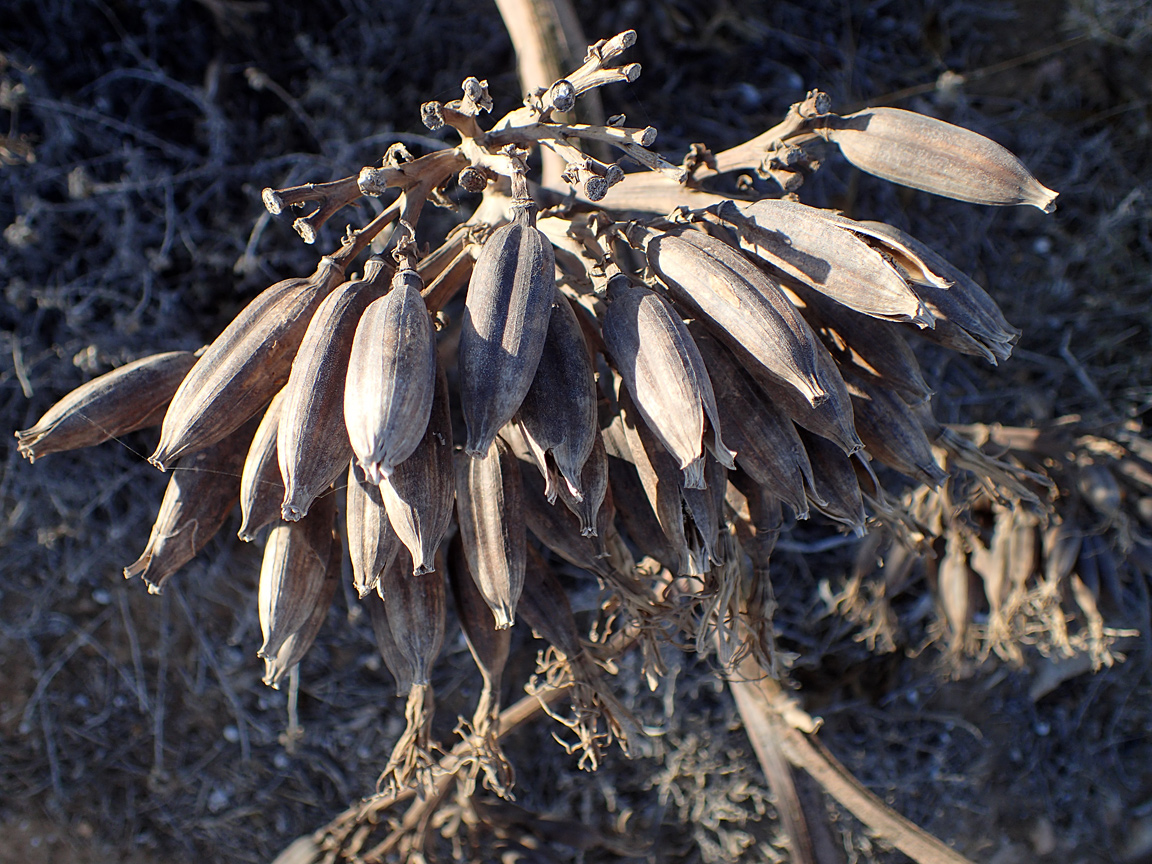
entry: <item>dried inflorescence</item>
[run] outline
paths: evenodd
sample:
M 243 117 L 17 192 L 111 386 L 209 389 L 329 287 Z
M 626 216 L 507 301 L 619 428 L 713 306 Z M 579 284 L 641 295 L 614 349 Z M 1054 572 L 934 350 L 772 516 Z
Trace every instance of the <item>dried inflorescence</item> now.
M 460 144 L 416 158 L 398 145 L 382 161 L 338 182 L 264 191 L 270 213 L 316 204 L 296 225 L 308 243 L 328 218 L 363 195 L 395 198 L 306 277 L 284 280 L 261 293 L 199 356 L 158 354 L 84 386 L 17 437 L 29 459 L 164 421 L 153 464 L 175 475 L 144 557 L 124 571 L 155 588 L 202 548 L 240 497 L 245 541 L 269 526 L 258 593 L 267 684 L 277 685 L 316 637 L 346 549 L 383 655 L 406 702 L 407 727 L 380 780 L 395 796 L 412 783 L 441 796 L 441 771 L 461 771 L 508 795 L 513 773 L 499 745 L 499 693 L 512 627 L 519 617 L 551 644 L 531 689 L 550 704 L 558 690 L 570 695 L 571 711 L 548 710 L 574 733 L 583 764 L 595 767 L 605 744 L 639 734 L 607 682 L 606 640 L 643 645 L 648 682 L 657 685 L 661 638 L 718 652 L 726 667 L 751 654 L 767 670 L 781 669 L 773 638 L 769 560 L 786 511 L 803 520 L 814 509 L 860 534 L 871 518 L 924 545 L 943 537 L 936 586 L 954 645 L 966 644 L 968 570 L 983 575 L 992 609 L 981 644 L 1012 657 L 1030 631 L 1017 625 L 1073 572 L 1060 562 L 1034 591 L 1038 563 L 1004 553 L 1019 532 L 1043 529 L 1001 504 L 988 542 L 941 506 L 958 470 L 977 477 L 963 488 L 1026 491 L 1027 467 L 994 459 L 933 421 L 928 386 L 909 344 L 920 338 L 995 362 L 1006 360 L 1018 335 L 980 285 L 899 229 L 803 205 L 793 193 L 819 165 L 814 148 L 836 145 L 858 168 L 911 187 L 983 204 L 1030 204 L 1050 213 L 1054 197 L 1006 149 L 974 133 L 906 111 L 876 108 L 839 118 L 823 93 L 812 92 L 774 129 L 722 154 L 698 150 L 676 166 L 652 151 L 656 129 L 563 123 L 552 118 L 594 87 L 638 77 L 639 65 L 610 65 L 636 38 L 631 31 L 591 46 L 585 64 L 485 130 L 479 118 L 493 106 L 485 81 L 467 78 L 461 100 L 421 106 L 424 124 L 456 130 Z M 433 665 L 445 637 L 444 570 L 484 687 L 462 756 L 438 761 L 431 731 Z M 424 203 L 440 201 L 454 177 L 463 190 L 485 196 L 470 218 L 425 254 L 415 240 Z M 554 565 L 560 560 L 597 576 L 605 589 L 595 646 L 581 638 Z M 560 156 L 570 191 L 530 186 L 525 159 L 539 145 Z M 1081 572 L 1071 587 L 1088 623 L 1082 647 L 1106 663 L 1107 633 L 1089 606 L 1096 588 Z M 880 486 L 873 459 L 922 486 L 900 505 Z M 747 170 L 762 178 L 734 199 L 708 190 L 710 177 Z M 842 604 L 883 639 L 884 608 L 862 606 L 860 584 Z M 614 148 L 643 170 L 632 173 L 582 151 L 589 141 Z M 354 260 L 374 238 L 392 253 L 367 262 L 360 278 L 344 279 Z M 1045 562 L 1072 560 L 1058 526 L 1044 532 Z M 1007 589 L 1002 559 L 1028 571 Z M 467 437 L 454 446 L 453 414 Z

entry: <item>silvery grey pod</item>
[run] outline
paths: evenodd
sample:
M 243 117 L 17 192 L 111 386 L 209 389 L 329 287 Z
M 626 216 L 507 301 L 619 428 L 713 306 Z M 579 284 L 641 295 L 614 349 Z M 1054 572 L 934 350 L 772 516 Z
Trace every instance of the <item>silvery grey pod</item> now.
M 458 454 L 455 461 L 458 523 L 471 573 L 493 613 L 498 628 L 513 626 L 516 607 L 524 583 L 525 539 L 522 481 L 518 460 L 502 440 L 494 439 L 483 457 L 477 458 Z
M 432 320 L 421 297 L 422 282 L 415 270 L 402 266 L 394 275 L 390 292 L 367 307 L 356 329 L 344 389 L 344 418 L 352 448 L 368 479 L 377 484 L 392 472 L 395 466 L 409 457 L 424 437 L 432 407 L 436 382 L 436 353 Z
M 284 487 L 277 457 L 277 436 L 285 390 L 280 390 L 265 411 L 253 438 L 244 462 L 240 485 L 240 500 L 242 519 L 237 537 L 246 542 L 253 541 L 261 528 L 280 519 L 284 492 Z
M 31 462 L 47 454 L 96 445 L 128 433 L 160 423 L 168 404 L 180 383 L 196 361 L 194 354 L 188 351 L 177 351 L 153 355 L 133 361 L 89 381 L 72 391 L 50 408 L 31 428 L 15 432 L 19 453 Z
M 836 144 L 849 162 L 866 172 L 898 184 L 969 202 L 990 205 L 1032 205 L 1047 213 L 1054 212 L 1057 193 L 1042 186 L 1017 157 L 996 142 L 970 130 L 918 113 L 895 108 L 867 108 L 845 117 L 828 116 L 815 131 Z
M 336 513 L 335 494 L 328 494 L 318 498 L 308 515 L 298 522 L 281 522 L 273 526 L 266 541 L 258 588 L 258 613 L 264 641 L 257 654 L 262 658 L 275 658 L 284 642 L 306 624 L 322 591 L 333 539 Z
M 145 550 L 136 561 L 124 568 L 125 578 L 142 577 L 151 593 L 160 593 L 166 580 L 197 555 L 220 528 L 239 497 L 237 478 L 257 423 L 253 420 L 214 445 L 180 460 L 169 481 Z
M 739 233 L 744 248 L 774 268 L 782 271 L 838 303 L 871 317 L 931 327 L 932 316 L 901 275 L 878 252 L 823 211 L 797 202 L 775 199 L 764 199 L 740 205 L 727 200 L 714 208 L 716 215 Z
M 265 672 L 263 683 L 278 690 L 281 682 L 303 658 L 315 640 L 326 618 L 341 575 L 343 550 L 338 534 L 334 532 L 324 579 L 322 586 L 309 618 L 298 631 L 285 640 L 274 658 L 265 658 Z
M 649 237 L 646 247 L 647 260 L 678 304 L 706 323 L 711 331 L 741 356 L 792 387 L 812 406 L 819 405 L 827 398 L 817 374 L 816 337 L 776 282 L 736 249 L 698 229 L 683 227 Z
M 376 588 L 381 574 L 392 562 L 402 545 L 389 520 L 379 486 L 368 481 L 362 469 L 355 460 L 350 460 L 346 492 L 346 522 L 349 551 L 353 572 L 353 584 L 361 600 Z
M 390 631 L 399 652 L 406 660 L 413 673 L 412 686 L 427 686 L 430 681 L 431 670 L 443 644 L 445 631 L 446 597 L 444 582 L 440 574 L 432 571 L 420 576 L 413 576 L 411 560 L 406 549 L 402 548 L 391 565 L 385 568 L 377 588 L 383 599 Z
M 486 240 L 473 269 L 468 287 L 459 347 L 460 396 L 467 431 L 466 454 L 481 459 L 488 451 L 498 432 L 515 415 L 529 390 L 542 354 L 555 292 L 555 257 L 549 240 L 535 226 L 535 206 L 530 198 L 516 198 L 512 222 L 499 228 Z
M 363 279 L 344 283 L 333 292 L 317 307 L 295 357 L 288 383 L 284 389 L 284 402 L 278 427 L 276 452 L 285 490 L 281 516 L 288 521 L 297 521 L 305 515 L 313 500 L 342 475 L 353 453 L 344 418 L 345 383 L 354 339 L 360 319 L 368 305 L 383 295 L 387 285 L 389 272 L 383 259 L 373 258 L 366 263 Z
M 819 435 L 800 429 L 799 433 L 805 445 L 812 468 L 815 491 L 825 503 L 821 504 L 812 499 L 812 504 L 825 515 L 849 527 L 856 535 L 863 535 L 866 516 L 859 484 L 849 456 L 845 455 L 838 444 Z
M 579 321 L 568 300 L 563 294 L 556 292 L 542 354 L 530 387 L 516 416 L 537 463 L 546 479 L 548 500 L 555 501 L 561 477 L 571 498 L 578 501 L 585 496 L 580 476 L 597 436 L 597 395 L 592 361 Z
M 452 426 L 447 379 L 442 368 L 438 367 L 432 409 L 425 433 L 416 449 L 408 458 L 396 465 L 391 474 L 378 485 L 392 529 L 410 552 L 415 576 L 420 576 L 434 569 L 436 553 L 451 524 L 455 491 Z
M 686 488 L 704 488 L 705 446 L 727 465 L 733 465 L 733 454 L 723 443 L 713 388 L 698 350 L 682 320 L 665 300 L 649 289 L 631 286 L 625 276 L 618 274 L 608 280 L 603 330 L 606 346 L 638 413 L 683 474 Z
M 772 403 L 746 374 L 734 356 L 715 339 L 703 332 L 700 322 L 694 322 L 690 327 L 717 390 L 717 404 L 727 436 L 737 449 L 736 464 L 758 484 L 767 488 L 792 508 L 798 519 L 806 519 L 809 513 L 806 488 L 812 490 L 812 476 L 807 454 L 791 419 Z
M 396 687 L 396 697 L 406 697 L 410 691 L 413 683 L 413 671 L 407 658 L 401 653 L 392 633 L 383 599 L 375 590 L 361 596 L 361 602 L 368 610 L 378 648 L 385 663 L 394 680 Z
M 601 434 L 598 430 L 594 438 L 593 447 L 581 471 L 580 478 L 580 487 L 584 493 L 580 499 L 572 495 L 566 487 L 559 490 L 559 498 L 571 512 L 577 516 L 580 524 L 581 534 L 586 537 L 600 536 L 603 544 L 603 539 L 599 527 L 601 509 L 605 502 L 608 491 L 608 470 L 607 455 Z
M 271 286 L 249 303 L 205 350 L 179 386 L 164 417 L 160 441 L 149 461 L 163 471 L 177 458 L 217 442 L 242 425 L 268 403 L 288 380 L 293 359 L 317 305 L 343 280 L 343 265 L 326 255 L 310 277 L 288 279 Z

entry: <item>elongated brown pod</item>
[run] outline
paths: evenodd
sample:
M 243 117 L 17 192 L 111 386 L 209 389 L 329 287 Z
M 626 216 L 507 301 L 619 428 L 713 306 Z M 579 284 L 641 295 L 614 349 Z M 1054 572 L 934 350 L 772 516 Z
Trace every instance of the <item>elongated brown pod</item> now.
M 1017 157 L 996 142 L 970 130 L 918 113 L 890 107 L 866 109 L 844 117 L 828 117 L 817 131 L 840 148 L 846 159 L 861 170 L 898 184 L 969 202 L 990 205 L 1030 204 L 1048 213 L 1054 212 L 1057 193 L 1042 186 Z
M 353 571 L 353 585 L 361 599 L 374 590 L 384 569 L 392 563 L 402 544 L 390 522 L 379 487 L 367 480 L 362 469 L 353 459 L 349 466 L 346 494 L 346 526 L 349 550 Z
M 458 455 L 456 461 L 457 513 L 459 528 L 472 575 L 494 615 L 497 628 L 512 627 L 517 603 L 524 584 L 525 526 L 522 511 L 522 482 L 518 461 L 502 440 L 494 439 L 483 458 Z
M 344 418 L 352 448 L 370 481 L 378 483 L 392 472 L 395 466 L 409 457 L 424 437 L 432 407 L 436 377 L 435 340 L 430 316 L 420 294 L 421 282 L 415 270 L 400 268 L 393 278 L 392 290 L 384 297 L 369 305 L 357 326 L 344 387 Z
M 530 199 L 516 199 L 513 221 L 497 230 L 485 241 L 469 281 L 459 347 L 461 401 L 467 430 L 466 451 L 471 457 L 484 457 L 498 433 L 520 408 L 534 377 L 543 349 L 555 293 L 555 257 L 549 240 L 535 227 L 535 207 Z
M 162 470 L 181 456 L 217 442 L 257 413 L 287 383 L 293 358 L 317 306 L 342 280 L 343 270 L 331 257 L 322 258 L 313 276 L 285 280 L 266 289 L 245 308 L 206 349 L 183 380 L 165 414 L 159 445 L 149 461 Z
M 313 500 L 343 473 L 353 452 L 347 431 L 344 412 L 345 382 L 357 326 L 366 307 L 384 293 L 387 283 L 387 272 L 384 260 L 374 259 L 367 262 L 363 280 L 346 282 L 321 302 L 312 318 L 293 363 L 289 380 L 284 389 L 284 404 L 279 423 L 276 451 L 285 490 L 281 516 L 287 521 L 297 521 L 305 515 Z
M 148 356 L 126 364 L 81 385 L 50 408 L 31 428 L 15 432 L 19 453 L 31 462 L 47 454 L 97 445 L 130 432 L 158 424 L 180 383 L 197 360 L 191 351 L 175 351 Z
M 241 540 L 248 542 L 254 540 L 260 529 L 273 522 L 280 520 L 284 489 L 276 451 L 278 429 L 285 390 L 281 390 L 272 400 L 259 423 L 244 462 L 240 485 L 240 499 L 242 519 L 238 535 Z
M 445 632 L 446 596 L 443 577 L 438 572 L 429 572 L 420 576 L 413 576 L 411 562 L 406 550 L 402 549 L 392 564 L 384 569 L 380 579 L 379 588 L 384 601 L 389 627 L 396 646 L 411 668 L 413 686 L 429 686 L 432 667 L 442 647 Z

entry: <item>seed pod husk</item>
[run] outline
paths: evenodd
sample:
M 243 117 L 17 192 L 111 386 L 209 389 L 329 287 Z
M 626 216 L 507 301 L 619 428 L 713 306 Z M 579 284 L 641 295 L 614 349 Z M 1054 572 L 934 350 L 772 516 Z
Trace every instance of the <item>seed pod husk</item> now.
M 242 520 L 238 535 L 241 540 L 249 542 L 255 539 L 257 532 L 265 526 L 280 519 L 284 492 L 284 486 L 277 457 L 277 436 L 285 391 L 281 390 L 272 400 L 262 418 L 250 445 L 241 476 L 240 497 Z
M 690 327 L 716 388 L 718 409 L 728 438 L 736 448 L 736 462 L 756 483 L 769 489 L 792 508 L 798 519 L 807 519 L 809 511 L 805 488 L 812 489 L 812 476 L 807 454 L 790 418 L 774 405 L 745 373 L 731 353 L 706 333 L 697 321 Z
M 598 536 L 599 514 L 607 493 L 608 481 L 607 455 L 601 435 L 597 429 L 593 442 L 593 447 L 581 470 L 579 483 L 584 495 L 578 500 L 565 486 L 559 489 L 559 498 L 571 512 L 579 518 L 581 534 L 586 537 Z
M 812 406 L 820 405 L 828 397 L 817 375 L 816 337 L 774 280 L 731 246 L 697 229 L 681 228 L 654 237 L 647 244 L 647 260 L 677 302 L 705 321 L 711 331 L 728 346 L 792 387 Z
M 214 445 L 180 460 L 169 481 L 145 550 L 136 561 L 124 568 L 125 578 L 142 577 L 151 593 L 160 593 L 166 580 L 199 553 L 220 528 L 238 500 L 239 489 L 236 481 L 256 425 L 253 420 Z
M 381 572 L 392 563 L 402 544 L 387 515 L 380 488 L 368 480 L 355 460 L 350 460 L 346 496 L 346 522 L 349 550 L 353 571 L 353 584 L 361 600 L 376 588 Z
M 549 501 L 554 500 L 559 490 L 551 465 L 564 480 L 570 497 L 579 501 L 584 495 L 580 477 L 597 435 L 597 398 L 592 360 L 579 322 L 567 298 L 557 291 L 553 304 L 542 354 L 533 379 L 516 416 L 527 440 L 547 480 Z
M 280 689 L 280 683 L 296 664 L 302 660 L 313 643 L 328 615 L 330 605 L 340 580 L 343 550 L 338 534 L 334 533 L 324 580 L 318 598 L 306 623 L 285 641 L 274 659 L 265 658 L 265 672 L 263 683 L 276 689 Z
M 181 456 L 217 442 L 243 424 L 269 402 L 288 380 L 294 356 L 316 307 L 341 281 L 344 268 L 329 257 L 324 257 L 311 277 L 288 279 L 271 286 L 249 303 L 205 350 L 179 386 L 164 417 L 159 445 L 149 461 L 161 470 Z
M 459 347 L 459 361 L 462 407 L 467 429 L 466 453 L 478 459 L 488 452 L 497 434 L 519 409 L 532 382 L 543 350 L 555 291 L 555 260 L 550 241 L 535 227 L 535 207 L 529 199 L 514 202 L 514 221 L 494 231 L 484 244 L 469 281 Z
M 898 271 L 878 252 L 837 222 L 826 217 L 823 211 L 793 201 L 765 199 L 743 205 L 728 201 L 716 207 L 717 216 L 738 231 L 745 250 L 832 300 L 867 316 L 893 321 L 910 322 L 922 327 L 931 326 L 932 316 Z
M 837 144 L 847 160 L 863 171 L 898 184 L 967 202 L 1003 206 L 1029 204 L 1049 213 L 1055 210 L 1054 201 L 1058 194 L 1042 186 L 1017 157 L 996 142 L 970 130 L 918 113 L 894 108 L 869 108 L 844 117 L 829 116 L 818 131 L 822 136 Z
M 569 658 L 574 658 L 583 652 L 580 636 L 566 592 L 542 556 L 534 548 L 528 547 L 527 564 L 531 571 L 530 578 L 526 578 L 522 600 L 522 617 L 532 630 Z
M 958 343 L 957 350 L 982 354 L 992 363 L 1008 358 L 1020 332 L 1007 322 L 995 301 L 976 282 L 929 247 L 902 231 L 885 223 L 863 222 L 882 243 L 886 237 L 893 243 L 912 250 L 934 273 L 952 283 L 947 289 L 917 279 L 910 269 L 906 270 L 913 290 L 918 294 L 944 327 L 939 334 L 922 330 L 921 336 L 943 342 L 948 339 L 954 327 L 977 343 L 973 352 L 962 337 L 952 339 Z M 899 268 L 912 267 L 894 248 L 889 248 L 890 256 Z
M 259 582 L 258 599 L 259 617 L 264 641 L 257 654 L 264 659 L 275 658 L 284 642 L 306 624 L 320 595 L 326 574 L 336 513 L 335 496 L 330 494 L 319 497 L 306 517 L 298 522 L 281 522 L 273 526 L 266 541 Z
M 294 360 L 289 380 L 284 389 L 284 403 L 278 428 L 277 457 L 285 489 L 281 516 L 287 521 L 297 521 L 305 515 L 313 500 L 342 475 L 353 453 L 344 418 L 345 381 L 357 326 L 367 306 L 385 293 L 388 272 L 383 259 L 371 259 L 366 266 L 363 280 L 345 283 L 321 302 L 313 316 Z
M 664 533 L 648 499 L 636 465 L 631 461 L 609 455 L 608 460 L 610 484 L 613 497 L 621 502 L 618 511 L 622 525 L 635 546 L 673 572 L 679 568 L 679 550 L 674 550 Z
M 949 646 L 951 651 L 958 651 L 962 649 L 967 628 L 970 605 L 970 573 L 963 541 L 958 531 L 953 530 L 948 533 L 944 555 L 939 563 L 937 571 L 937 595 L 949 629 Z
M 362 604 L 367 607 L 379 651 L 396 684 L 396 697 L 406 697 L 411 690 L 413 674 L 411 664 L 401 652 L 392 633 L 383 599 L 376 591 L 370 591 L 360 598 Z
M 518 600 L 524 584 L 525 543 L 522 482 L 518 461 L 503 441 L 495 438 L 482 458 L 457 455 L 455 463 L 458 523 L 471 572 L 481 593 L 493 612 L 498 628 L 512 627 Z
M 384 478 L 379 488 L 392 528 L 410 552 L 416 577 L 432 571 L 437 550 L 452 522 L 455 483 L 451 413 L 447 380 L 443 369 L 438 367 L 432 409 L 424 436 L 414 452 L 404 461 L 397 464 L 389 477 Z
M 705 445 L 727 464 L 732 465 L 732 454 L 722 441 L 714 394 L 703 360 L 685 325 L 668 303 L 651 290 L 630 286 L 624 276 L 616 276 L 608 282 L 604 335 L 608 349 L 638 412 L 683 473 L 687 487 L 702 488 L 704 481 L 704 451 Z
M 886 465 L 932 487 L 939 486 L 949 474 L 936 464 L 932 449 L 920 422 L 900 397 L 886 388 L 871 384 L 856 376 L 848 376 L 845 380 L 851 395 L 856 428 L 870 454 Z
M 191 351 L 175 351 L 148 356 L 131 362 L 89 381 L 72 391 L 48 410 L 31 428 L 15 432 L 19 453 L 31 462 L 47 454 L 97 445 L 131 432 L 160 423 L 167 406 L 180 383 L 197 360 Z
M 843 453 L 839 445 L 820 436 L 801 429 L 799 433 L 807 451 L 812 468 L 815 492 L 828 503 L 820 505 L 813 497 L 812 504 L 825 515 L 849 527 L 858 535 L 863 535 L 866 516 L 859 484 L 850 458 Z
M 926 401 L 934 393 L 924 379 L 916 357 L 901 334 L 902 327 L 856 312 L 794 281 L 787 286 L 802 304 L 801 313 L 819 336 L 842 369 L 847 368 L 880 381 L 883 385 L 898 390 L 913 404 Z
M 409 457 L 420 443 L 427 428 L 436 385 L 436 350 L 431 318 L 421 297 L 419 276 L 413 270 L 402 268 L 396 272 L 390 292 L 367 307 L 356 329 L 344 389 L 344 418 L 352 448 L 368 479 L 376 483 L 391 474 L 395 466 Z
M 411 560 L 406 549 L 401 549 L 392 564 L 382 573 L 378 587 L 384 602 L 391 634 L 399 651 L 413 670 L 412 686 L 425 686 L 429 684 L 432 667 L 442 647 L 445 631 L 446 599 L 444 581 L 440 574 L 432 571 L 420 576 L 412 576 Z

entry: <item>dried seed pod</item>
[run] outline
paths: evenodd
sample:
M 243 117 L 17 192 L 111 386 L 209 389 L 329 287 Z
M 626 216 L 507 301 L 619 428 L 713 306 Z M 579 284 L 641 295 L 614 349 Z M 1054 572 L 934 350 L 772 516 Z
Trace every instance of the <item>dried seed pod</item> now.
M 583 653 L 581 639 L 566 592 L 542 556 L 533 548 L 529 547 L 526 564 L 531 570 L 531 577 L 526 580 L 522 601 L 522 615 L 525 622 L 542 638 L 569 658 L 574 658 Z
M 293 363 L 289 380 L 284 389 L 284 402 L 277 437 L 277 457 L 285 489 L 281 516 L 288 521 L 297 521 L 306 514 L 312 501 L 342 475 L 353 453 L 344 418 L 345 381 L 357 325 L 368 305 L 383 295 L 387 282 L 388 271 L 384 260 L 377 258 L 366 263 L 364 279 L 345 283 L 321 302 L 312 318 Z
M 370 591 L 360 597 L 362 605 L 367 607 L 379 651 L 396 684 L 396 696 L 404 697 L 411 691 L 413 674 L 411 664 L 401 652 L 392 633 L 383 599 L 374 591 Z
M 559 489 L 559 498 L 571 512 L 577 516 L 580 524 L 581 534 L 586 537 L 598 536 L 599 513 L 606 497 L 608 485 L 608 475 L 607 454 L 601 435 L 597 429 L 593 442 L 593 447 L 580 473 L 579 484 L 584 494 L 578 499 L 565 487 Z
M 498 627 L 502 629 L 512 626 L 518 600 L 524 584 L 525 544 L 522 481 L 517 459 L 501 439 L 494 439 L 482 459 L 458 455 L 455 463 L 458 522 L 470 569 L 479 589 L 492 610 Z
M 970 574 L 962 538 L 958 531 L 950 531 L 946 542 L 945 553 L 938 566 L 937 579 L 937 595 L 944 613 L 950 632 L 949 641 L 950 650 L 956 652 L 962 650 L 967 629 L 970 606 Z
M 855 471 L 850 460 L 834 442 L 801 429 L 799 433 L 808 453 L 813 475 L 815 493 L 827 504 L 820 504 L 812 497 L 813 506 L 832 519 L 846 525 L 858 535 L 863 535 L 866 517 L 861 492 Z
M 259 582 L 258 599 L 259 617 L 264 641 L 257 655 L 266 659 L 276 657 L 284 642 L 306 624 L 323 588 L 333 534 L 336 511 L 334 494 L 319 497 L 306 517 L 298 522 L 282 522 L 273 526 L 266 541 Z
M 516 415 L 524 434 L 547 481 L 549 501 L 554 500 L 559 486 L 553 473 L 553 465 L 563 478 L 570 496 L 578 501 L 584 496 L 580 476 L 597 436 L 597 399 L 593 365 L 580 324 L 567 298 L 557 292 L 553 304 L 542 354 L 530 387 Z
M 272 400 L 262 418 L 250 445 L 241 476 L 240 497 L 242 520 L 238 535 L 241 540 L 248 542 L 254 540 L 258 531 L 268 524 L 280 520 L 282 504 L 284 497 L 284 486 L 277 457 L 277 436 L 285 391 L 281 390 Z
M 396 534 L 410 552 L 416 577 L 432 571 L 437 550 L 452 522 L 455 483 L 451 413 L 447 380 L 443 369 L 438 367 L 432 409 L 424 436 L 414 452 L 405 460 L 396 465 L 390 476 L 381 481 L 379 488 L 389 520 Z
M 376 588 L 381 572 L 392 563 L 402 544 L 387 515 L 380 488 L 368 480 L 355 460 L 350 461 L 346 493 L 346 520 L 349 551 L 353 569 L 353 583 L 361 600 Z
M 808 518 L 809 510 L 805 488 L 811 489 L 813 485 L 811 469 L 805 449 L 790 418 L 776 407 L 744 372 L 732 354 L 706 333 L 697 321 L 690 328 L 716 387 L 718 409 L 729 440 L 736 448 L 736 462 L 756 483 L 768 489 L 792 508 L 798 519 Z
M 625 277 L 618 275 L 608 282 L 604 337 L 609 351 L 637 410 L 682 472 L 688 488 L 702 488 L 704 481 L 704 451 L 705 445 L 727 465 L 733 465 L 733 455 L 722 441 L 714 394 L 703 360 L 685 325 L 670 306 L 654 291 L 629 285 Z
M 279 690 L 281 681 L 303 658 L 313 643 L 328 615 L 330 605 L 340 580 L 343 550 L 338 534 L 334 533 L 324 580 L 312 611 L 306 623 L 295 633 L 286 639 L 274 658 L 265 658 L 265 672 L 263 683 Z
M 31 428 L 15 432 L 19 453 L 31 462 L 47 454 L 97 445 L 130 432 L 158 424 L 180 383 L 197 360 L 192 352 L 176 351 L 148 356 L 131 362 L 89 381 L 72 391 L 48 410 Z
M 949 474 L 936 464 L 931 446 L 920 422 L 904 402 L 893 392 L 883 387 L 872 384 L 856 376 L 847 376 L 845 380 L 851 395 L 856 428 L 870 454 L 886 465 L 932 487 L 939 486 Z
M 1003 206 L 1029 204 L 1049 213 L 1055 210 L 1054 201 L 1058 194 L 1042 186 L 1017 157 L 996 142 L 969 130 L 919 113 L 893 108 L 868 108 L 844 117 L 829 116 L 818 132 L 839 147 L 846 159 L 861 170 L 898 184 L 967 202 Z
M 703 232 L 692 228 L 682 228 L 653 237 L 646 247 L 648 263 L 667 286 L 675 300 L 701 318 L 724 343 L 796 390 L 812 407 L 822 404 L 828 397 L 817 374 L 816 337 L 775 281 L 735 249 Z
M 487 239 L 475 264 L 468 287 L 459 348 L 461 400 L 467 431 L 466 453 L 478 459 L 488 453 L 493 439 L 520 407 L 530 387 L 543 351 L 555 290 L 555 260 L 550 241 L 535 227 L 535 207 L 529 198 L 514 201 L 514 221 L 498 229 Z
M 924 379 L 915 354 L 901 335 L 902 327 L 856 312 L 794 281 L 787 286 L 801 304 L 801 313 L 832 354 L 841 369 L 848 368 L 860 374 L 875 378 L 885 386 L 896 389 L 913 404 L 922 403 L 934 393 Z
M 976 282 L 929 247 L 898 229 L 884 223 L 868 222 L 858 224 L 868 227 L 879 243 L 893 243 L 887 251 L 896 265 L 904 270 L 911 282 L 911 286 L 937 318 L 937 326 L 931 331 L 919 331 L 921 335 L 953 349 L 984 356 L 992 363 L 1008 358 L 1020 332 L 1006 321 L 998 305 Z M 937 275 L 952 284 L 945 289 L 936 284 L 919 280 L 898 248 L 909 249 Z
M 674 549 L 665 535 L 649 501 L 636 465 L 631 461 L 609 455 L 608 460 L 610 484 L 613 497 L 621 502 L 618 511 L 622 525 L 635 546 L 670 570 L 676 572 L 680 565 L 679 548 Z
M 145 550 L 136 561 L 124 568 L 125 578 L 142 577 L 151 593 L 160 593 L 166 580 L 199 553 L 220 528 L 238 500 L 239 490 L 236 480 L 256 426 L 254 419 L 214 445 L 180 460 L 169 481 Z
M 742 205 L 727 201 L 715 207 L 717 216 L 738 231 L 744 248 L 759 258 L 830 299 L 867 316 L 893 321 L 910 322 L 922 327 L 931 326 L 932 316 L 898 271 L 878 252 L 837 222 L 825 216 L 825 211 L 787 200 L 765 199 Z
M 179 386 L 164 417 L 159 445 L 149 461 L 161 470 L 181 456 L 217 442 L 244 423 L 270 401 L 289 379 L 292 361 L 316 307 L 341 281 L 344 268 L 331 258 L 324 257 L 311 277 L 288 279 L 271 286 L 249 303 L 205 350 Z
M 436 352 L 432 321 L 420 294 L 421 283 L 415 271 L 404 267 L 396 271 L 390 292 L 367 307 L 356 329 L 344 389 L 344 417 L 352 447 L 369 480 L 375 483 L 390 475 L 395 466 L 409 457 L 424 437 L 431 411 L 436 383 Z
M 392 564 L 384 569 L 378 587 L 384 602 L 390 630 L 398 649 L 413 671 L 412 685 L 425 686 L 429 684 L 432 667 L 442 647 L 445 631 L 446 599 L 444 582 L 440 574 L 432 571 L 420 576 L 412 576 L 412 563 L 406 549 L 401 549 Z

